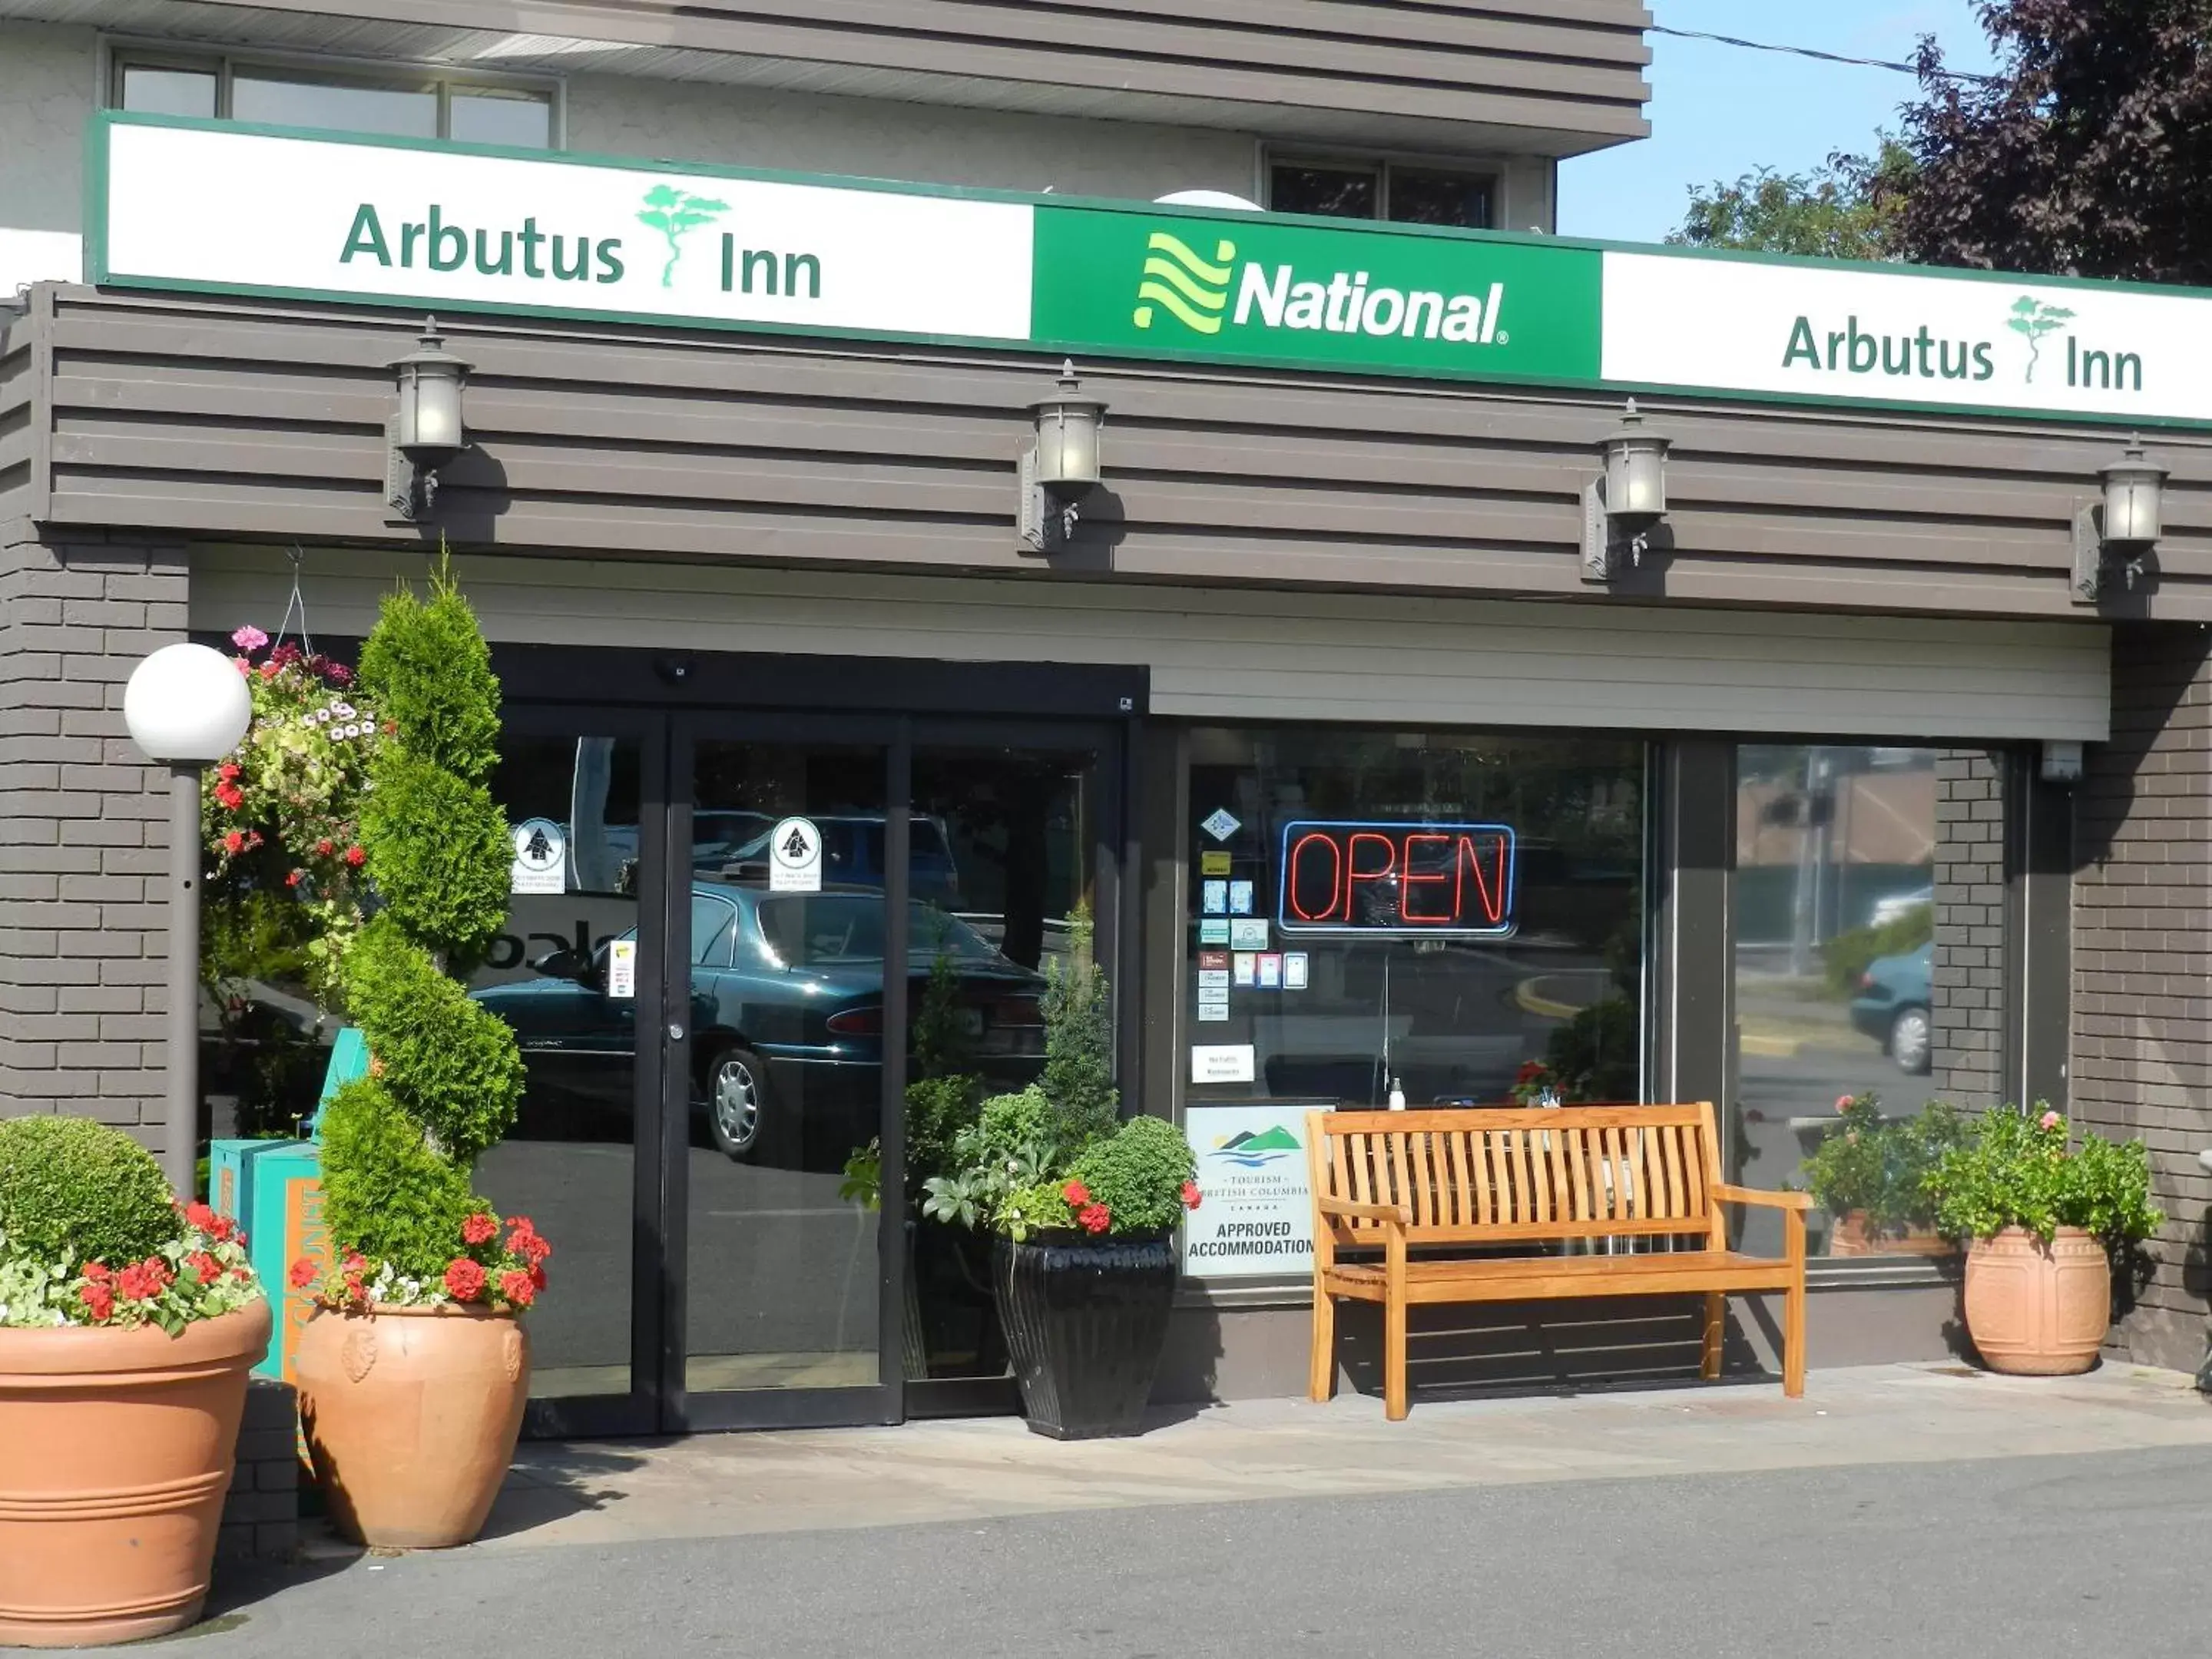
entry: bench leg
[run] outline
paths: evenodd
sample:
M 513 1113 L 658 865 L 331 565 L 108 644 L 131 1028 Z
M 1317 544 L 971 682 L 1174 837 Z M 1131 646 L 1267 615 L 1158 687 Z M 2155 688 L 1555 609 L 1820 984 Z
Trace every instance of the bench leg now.
M 1334 1340 L 1336 1310 L 1334 1296 L 1316 1286 L 1314 1299 L 1310 1366 L 1310 1400 L 1322 1404 L 1333 1398 L 1335 1374 Z
M 1402 1421 L 1409 1411 L 1407 1364 L 1407 1308 L 1402 1297 L 1391 1297 L 1385 1303 L 1385 1333 L 1384 1378 L 1386 1420 Z
M 1805 1392 L 1806 1292 L 1802 1275 L 1785 1293 L 1784 1330 L 1784 1389 L 1786 1398 L 1801 1398 Z
M 1717 1379 L 1721 1374 L 1726 1323 L 1727 1298 L 1724 1292 L 1710 1292 L 1705 1295 L 1701 1357 L 1701 1376 L 1708 1380 Z

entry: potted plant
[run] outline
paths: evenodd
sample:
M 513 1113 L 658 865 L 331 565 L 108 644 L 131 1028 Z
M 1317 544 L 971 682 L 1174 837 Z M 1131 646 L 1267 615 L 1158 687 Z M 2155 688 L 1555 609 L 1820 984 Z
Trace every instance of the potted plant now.
M 928 1181 L 925 1213 L 993 1235 L 993 1279 L 1000 1318 L 1030 1428 L 1054 1438 L 1073 1439 L 1138 1433 L 1168 1328 L 1178 1265 L 1171 1236 L 1180 1215 L 1200 1203 L 1194 1158 L 1180 1130 L 1156 1116 L 1118 1121 L 1118 1094 L 1111 1081 L 1111 1012 L 1103 976 L 1088 959 L 1088 930 L 1079 919 L 1071 966 L 1053 965 L 1043 1004 L 1048 1059 L 1038 1085 L 984 1102 L 977 1122 L 954 1139 L 951 1173 Z
M 307 1446 L 337 1525 L 365 1544 L 434 1548 L 467 1542 L 482 1528 L 513 1454 L 528 1390 L 528 1346 L 518 1316 L 543 1291 L 548 1245 L 526 1219 L 502 1220 L 470 1188 L 474 1161 L 512 1127 L 525 1080 L 510 1029 L 464 989 L 505 921 L 513 853 L 506 819 L 486 786 L 497 757 L 499 690 L 476 618 L 441 561 L 426 602 L 404 588 L 388 596 L 359 659 L 360 694 L 386 721 L 360 806 L 358 841 L 370 890 L 369 915 L 345 951 L 340 969 L 346 1006 L 372 1055 L 367 1075 L 341 1087 L 322 1113 L 322 1182 L 331 1257 L 294 1264 L 294 1285 L 315 1291 L 319 1309 L 301 1334 L 295 1366 Z
M 2009 1105 L 1972 1119 L 1960 1144 L 1944 1152 L 1923 1180 L 1945 1233 L 1969 1239 L 1963 1307 L 1969 1335 L 1991 1370 L 2024 1375 L 2069 1375 L 2093 1365 L 2111 1319 L 2111 1283 L 2115 1258 L 2154 1231 L 2164 1218 L 2150 1205 L 2148 1153 L 2140 1139 L 2115 1144 L 2087 1133 L 2069 1150 L 2066 1120 L 2054 1109 L 2034 1114 Z
M 1956 1247 L 1935 1227 L 1935 1202 L 1924 1189 L 1925 1178 L 1944 1151 L 1960 1143 L 1966 1130 L 1956 1110 L 1942 1103 L 1931 1103 L 1915 1118 L 1885 1120 L 1878 1095 L 1869 1092 L 1838 1098 L 1838 1121 L 1824 1130 L 1820 1145 L 1802 1164 L 1809 1191 L 1833 1220 L 1826 1251 L 1832 1257 L 1875 1255 L 1948 1255 Z
M 196 1620 L 206 1595 L 250 1370 L 267 1349 L 272 1317 L 234 1224 L 198 1202 L 179 1207 L 155 1158 L 123 1132 L 76 1117 L 40 1115 L 0 1121 L 0 1645 L 99 1645 L 167 1633 Z

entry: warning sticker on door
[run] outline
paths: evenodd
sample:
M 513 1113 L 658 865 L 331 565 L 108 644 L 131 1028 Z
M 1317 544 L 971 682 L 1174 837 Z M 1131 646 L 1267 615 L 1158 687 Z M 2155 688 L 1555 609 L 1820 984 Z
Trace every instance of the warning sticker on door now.
M 786 817 L 775 825 L 770 842 L 770 891 L 786 893 L 813 893 L 822 890 L 823 842 L 819 827 L 807 817 Z

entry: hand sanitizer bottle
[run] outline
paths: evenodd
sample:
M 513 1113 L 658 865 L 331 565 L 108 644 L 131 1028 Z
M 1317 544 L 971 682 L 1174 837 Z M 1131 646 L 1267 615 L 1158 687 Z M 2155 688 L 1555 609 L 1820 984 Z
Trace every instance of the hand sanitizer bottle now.
M 1407 1102 L 1403 1090 L 1401 1079 L 1393 1078 L 1388 1100 L 1389 1109 L 1395 1111 L 1406 1110 Z

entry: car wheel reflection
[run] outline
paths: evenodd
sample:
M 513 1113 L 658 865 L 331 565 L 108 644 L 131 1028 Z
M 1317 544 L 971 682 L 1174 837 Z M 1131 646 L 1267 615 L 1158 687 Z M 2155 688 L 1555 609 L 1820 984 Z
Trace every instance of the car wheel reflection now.
M 758 1149 L 768 1098 L 764 1069 L 757 1056 L 741 1048 L 731 1048 L 718 1055 L 708 1069 L 707 1087 L 709 1127 L 715 1146 L 733 1159 L 750 1160 Z

